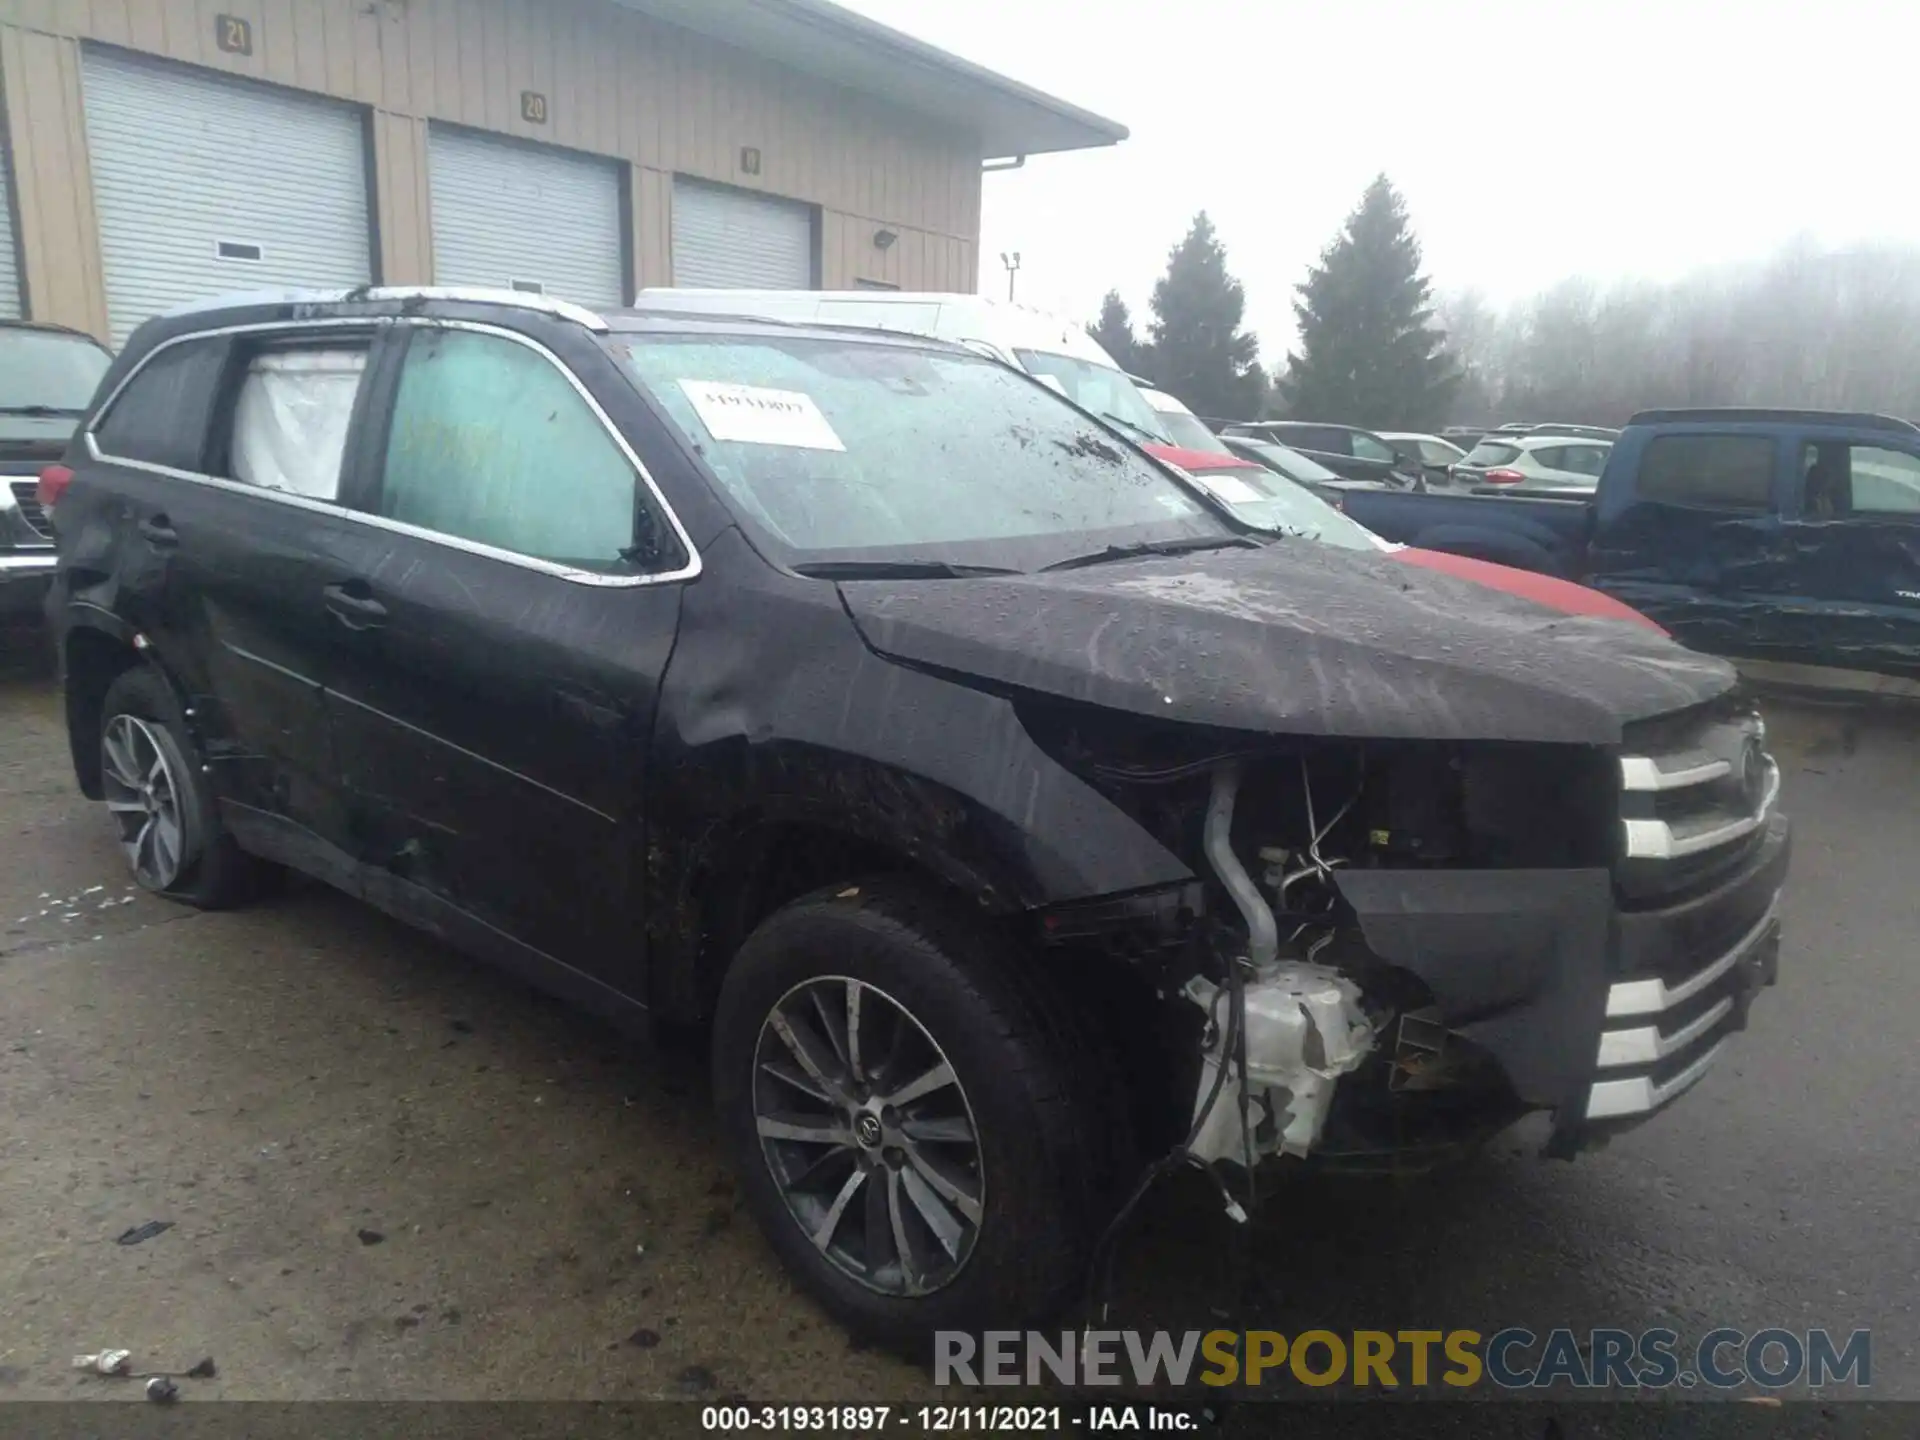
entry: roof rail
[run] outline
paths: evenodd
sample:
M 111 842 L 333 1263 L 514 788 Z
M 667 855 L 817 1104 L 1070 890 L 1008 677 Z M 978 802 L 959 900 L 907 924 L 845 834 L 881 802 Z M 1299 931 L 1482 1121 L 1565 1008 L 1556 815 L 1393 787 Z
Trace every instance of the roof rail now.
M 595 311 L 571 302 L 533 292 L 502 288 L 462 286 L 364 286 L 347 289 L 293 289 L 236 293 L 204 298 L 165 312 L 168 318 L 249 305 L 269 305 L 375 303 L 414 300 L 432 300 L 499 305 L 547 313 L 604 333 L 609 328 L 604 318 Z
M 1560 436 L 1604 440 L 1618 439 L 1619 431 L 1610 427 L 1595 426 L 1577 423 L 1546 422 L 1530 426 L 1524 433 L 1528 436 Z
M 1903 434 L 1920 433 L 1920 427 L 1909 421 L 1878 414 L 1800 409 L 1723 407 L 1717 408 L 1650 410 L 1634 414 L 1628 423 L 1633 426 L 1704 422 L 1768 423 L 1789 422 L 1813 423 Z

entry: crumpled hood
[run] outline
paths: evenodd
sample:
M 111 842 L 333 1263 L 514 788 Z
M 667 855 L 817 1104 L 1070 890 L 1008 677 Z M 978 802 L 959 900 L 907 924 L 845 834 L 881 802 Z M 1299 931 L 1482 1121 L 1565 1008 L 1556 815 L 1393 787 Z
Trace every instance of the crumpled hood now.
M 1687 650 L 1638 625 L 1559 611 L 1452 576 L 1308 541 L 1283 540 L 1260 550 L 1223 550 L 1178 557 L 1121 561 L 1047 574 L 943 580 L 844 582 L 845 603 L 866 642 L 888 658 L 1162 719 L 1266 733 L 1364 737 L 1614 744 L 1626 723 L 1702 703 L 1733 687 L 1729 665 Z

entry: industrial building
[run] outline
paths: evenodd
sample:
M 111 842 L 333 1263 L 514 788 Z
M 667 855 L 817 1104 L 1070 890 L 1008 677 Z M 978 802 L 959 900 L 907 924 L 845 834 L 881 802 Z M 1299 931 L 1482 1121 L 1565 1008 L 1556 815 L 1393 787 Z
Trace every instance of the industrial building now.
M 147 316 L 217 292 L 368 283 L 514 286 L 592 305 L 619 306 L 645 285 L 973 290 L 976 286 L 983 168 L 1124 139 L 1124 128 L 820 0 L 0 0 L 0 84 L 5 96 L 0 168 L 10 232 L 0 246 L 0 312 L 81 327 L 117 345 Z

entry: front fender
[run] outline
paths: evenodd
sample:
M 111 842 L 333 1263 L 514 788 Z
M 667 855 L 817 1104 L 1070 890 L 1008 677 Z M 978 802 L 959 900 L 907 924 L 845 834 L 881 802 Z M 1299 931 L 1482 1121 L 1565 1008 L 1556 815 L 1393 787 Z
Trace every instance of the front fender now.
M 731 531 L 704 554 L 710 574 L 685 595 L 679 635 L 658 703 L 647 805 L 647 903 L 655 960 L 669 971 L 689 963 L 700 923 L 686 908 L 701 879 L 785 824 L 847 837 L 900 858 L 995 913 L 1188 883 L 1192 870 L 1115 804 L 1044 752 L 1028 734 L 1008 696 L 879 657 L 863 643 L 832 584 L 788 577 L 768 567 Z

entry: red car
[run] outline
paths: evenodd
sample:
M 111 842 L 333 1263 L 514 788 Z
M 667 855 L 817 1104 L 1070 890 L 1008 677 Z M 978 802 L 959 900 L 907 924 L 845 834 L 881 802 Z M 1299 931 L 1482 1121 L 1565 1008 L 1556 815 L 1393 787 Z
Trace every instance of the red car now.
M 1483 584 L 1567 614 L 1596 616 L 1633 622 L 1666 635 L 1664 628 L 1615 598 L 1585 586 L 1512 567 L 1452 554 L 1399 545 L 1383 540 L 1310 491 L 1268 469 L 1232 455 L 1155 444 L 1142 447 L 1151 455 L 1183 472 L 1247 524 L 1357 550 L 1378 550 L 1400 561 Z

